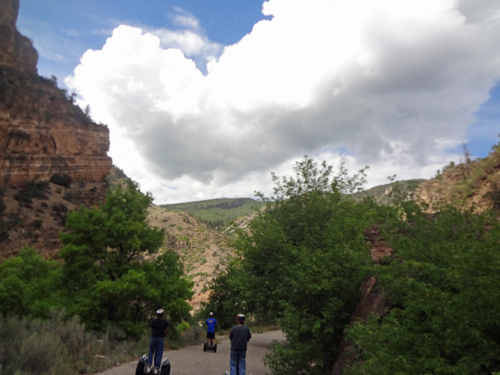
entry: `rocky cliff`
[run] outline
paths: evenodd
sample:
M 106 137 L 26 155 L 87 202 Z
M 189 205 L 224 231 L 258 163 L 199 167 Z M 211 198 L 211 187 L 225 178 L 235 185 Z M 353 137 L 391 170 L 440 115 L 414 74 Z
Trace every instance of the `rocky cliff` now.
M 109 129 L 105 126 L 96 124 L 75 102 L 74 97 L 57 87 L 55 78 L 49 79 L 38 76 L 36 67 L 38 55 L 29 39 L 21 35 L 16 28 L 19 6 L 19 0 L 0 0 L 0 259 L 13 255 L 24 246 L 31 246 L 47 256 L 55 256 L 61 247 L 58 234 L 64 227 L 66 213 L 81 205 L 92 206 L 104 199 L 106 191 L 105 177 L 110 173 L 112 161 L 107 155 L 109 147 Z
M 73 181 L 96 182 L 103 181 L 110 171 L 111 159 L 106 155 L 109 148 L 109 130 L 104 126 L 96 124 L 74 103 L 74 98 L 68 97 L 65 91 L 58 88 L 54 79 L 48 79 L 38 76 L 36 66 L 38 56 L 29 39 L 20 35 L 15 26 L 18 14 L 19 0 L 0 0 L 0 70 L 0 183 L 2 187 L 11 186 L 22 186 L 33 180 L 48 180 L 55 173 L 65 174 L 71 177 Z
M 19 5 L 19 0 L 0 0 L 0 65 L 12 68 L 28 74 L 36 74 L 36 67 L 38 56 L 29 39 L 21 35 L 16 28 L 16 23 L 18 15 Z
M 435 213 L 444 205 L 450 205 L 462 210 L 471 210 L 476 213 L 480 213 L 492 209 L 500 209 L 500 144 L 494 146 L 492 151 L 488 157 L 472 161 L 468 159 L 462 164 L 456 165 L 452 163 L 443 169 L 443 172 L 439 174 L 434 178 L 420 184 L 416 190 L 414 199 L 422 208 L 427 213 Z

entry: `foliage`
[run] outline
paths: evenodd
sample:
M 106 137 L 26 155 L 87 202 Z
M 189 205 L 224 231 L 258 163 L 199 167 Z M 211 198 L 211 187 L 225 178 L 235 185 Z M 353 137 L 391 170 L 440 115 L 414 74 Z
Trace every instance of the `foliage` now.
M 63 224 L 66 224 L 68 210 L 67 206 L 63 203 L 54 203 L 52 206 L 52 212 L 53 210 L 55 216 L 59 218 Z
M 4 316 L 11 314 L 22 316 L 30 315 L 45 318 L 49 316 L 51 309 L 60 307 L 61 303 L 59 294 L 61 265 L 56 261 L 50 260 L 46 260 L 34 250 L 30 248 L 26 248 L 19 251 L 18 256 L 5 260 L 0 266 L 0 314 Z
M 387 266 L 377 266 L 377 276 L 392 304 L 391 310 L 380 319 L 372 317 L 366 325 L 358 321 L 350 331 L 349 336 L 360 349 L 360 364 L 350 367 L 349 374 L 489 374 L 500 371 L 500 249 L 500 226 L 494 212 L 477 216 L 450 208 L 444 209 L 433 219 L 421 213 L 416 205 L 408 203 L 404 205 L 406 221 L 393 221 L 388 224 L 385 236 L 395 251 L 395 256 Z
M 50 181 L 51 182 L 58 185 L 69 188 L 70 187 L 72 182 L 72 178 L 69 176 L 65 174 L 59 174 L 59 173 L 51 176 Z
M 14 198 L 21 203 L 32 203 L 32 199 L 47 199 L 47 194 L 46 194 L 49 183 L 46 181 L 41 181 L 37 183 L 33 182 L 30 182 L 23 188 L 15 194 Z
M 64 260 L 63 277 L 70 303 L 69 312 L 81 316 L 86 324 L 93 329 L 103 330 L 108 324 L 112 323 L 125 330 L 128 334 L 137 335 L 141 329 L 138 323 L 147 319 L 151 312 L 162 306 L 173 321 L 180 321 L 189 311 L 189 306 L 185 301 L 191 297 L 191 282 L 184 279 L 182 266 L 176 253 L 168 251 L 161 255 L 153 262 L 142 262 L 142 253 L 155 254 L 164 241 L 164 231 L 156 228 L 150 228 L 146 221 L 147 210 L 152 201 L 151 194 L 141 194 L 136 183 L 127 180 L 126 187 L 118 186 L 114 192 L 107 196 L 106 202 L 99 207 L 90 209 L 82 207 L 77 211 L 69 212 L 66 227 L 68 233 L 60 234 L 64 246 L 59 255 Z
M 242 273 L 241 265 L 236 261 L 229 264 L 225 272 L 221 274 L 210 282 L 209 286 L 211 293 L 208 301 L 203 307 L 197 316 L 198 320 L 205 322 L 209 312 L 213 312 L 218 322 L 217 329 L 227 329 L 234 326 L 236 314 L 248 310 L 245 304 L 246 300 L 245 296 L 246 285 L 245 278 Z
M 146 347 L 146 342 L 123 341 L 115 328 L 111 328 L 101 335 L 85 331 L 85 326 L 79 322 L 77 318 L 69 318 L 62 312 L 53 311 L 47 320 L 26 317 L 22 318 L 12 315 L 0 319 L 0 336 L 2 343 L 8 343 L 8 345 L 0 345 L 0 373 L 4 374 L 43 375 L 67 375 L 99 372 L 119 362 L 126 361 L 141 354 L 137 350 L 142 347 Z
M 3 200 L 4 196 L 4 192 L 3 189 L 0 188 L 0 215 L 3 214 L 6 208 L 5 204 Z
M 256 209 L 262 207 L 263 203 L 255 201 L 254 199 L 248 198 L 236 198 L 232 199 L 223 198 L 219 199 L 215 199 L 185 203 L 162 205 L 160 206 L 169 210 L 189 213 L 200 218 L 202 222 L 211 227 L 220 230 L 224 228 L 233 220 L 239 217 L 245 216 L 251 213 Z
M 274 194 L 269 198 L 257 193 L 266 206 L 250 224 L 250 235 L 240 231 L 233 245 L 239 250 L 241 258 L 234 263 L 228 272 L 215 279 L 211 286 L 213 290 L 207 307 L 215 311 L 218 320 L 233 319 L 237 312 L 253 313 L 258 320 L 269 322 L 278 321 L 287 337 L 286 344 L 276 343 L 265 359 L 274 374 L 321 374 L 331 369 L 341 335 L 357 302 L 359 287 L 371 272 L 371 260 L 363 233 L 364 229 L 392 213 L 396 209 L 389 207 L 380 207 L 372 200 L 357 202 L 345 196 L 359 190 L 364 182 L 364 170 L 351 177 L 344 166 L 335 175 L 332 167 L 323 162 L 320 167 L 313 160 L 306 158 L 295 166 L 296 177 L 279 179 L 273 173 Z

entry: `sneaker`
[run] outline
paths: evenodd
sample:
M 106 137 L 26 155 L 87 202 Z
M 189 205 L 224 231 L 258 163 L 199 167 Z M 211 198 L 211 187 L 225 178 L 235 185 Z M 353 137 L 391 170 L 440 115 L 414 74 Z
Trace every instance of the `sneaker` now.
M 159 373 L 158 369 L 156 368 L 154 368 L 153 374 L 156 375 L 160 374 Z
M 151 372 L 151 366 L 147 366 L 145 370 L 146 375 L 147 374 L 150 374 Z

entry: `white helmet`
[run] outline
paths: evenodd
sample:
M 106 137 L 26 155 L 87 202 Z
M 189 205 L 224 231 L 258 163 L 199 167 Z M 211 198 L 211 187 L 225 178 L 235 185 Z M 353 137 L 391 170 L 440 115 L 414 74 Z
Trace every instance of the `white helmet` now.
M 214 315 L 212 311 L 211 313 L 210 311 L 209 316 L 213 316 Z
M 164 310 L 160 308 L 160 310 L 159 308 L 156 312 L 157 315 L 161 315 L 164 314 Z

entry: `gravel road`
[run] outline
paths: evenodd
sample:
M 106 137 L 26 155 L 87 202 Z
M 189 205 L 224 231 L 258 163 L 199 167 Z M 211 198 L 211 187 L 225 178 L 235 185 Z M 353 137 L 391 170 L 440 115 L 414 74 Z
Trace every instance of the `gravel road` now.
M 225 371 L 229 371 L 229 360 L 230 342 L 227 336 L 218 337 L 219 342 L 218 346 L 217 353 L 209 352 L 211 351 L 203 352 L 203 344 L 187 347 L 180 350 L 173 350 L 164 352 L 164 358 L 168 357 L 171 363 L 171 375 L 222 375 Z M 247 357 L 246 361 L 247 365 L 246 374 L 259 375 L 264 375 L 268 372 L 268 368 L 262 363 L 262 359 L 266 353 L 268 345 L 274 340 L 282 341 L 284 338 L 282 331 L 273 331 L 260 334 L 253 334 L 248 346 Z M 121 365 L 110 369 L 95 375 L 135 375 L 136 361 L 130 363 Z

